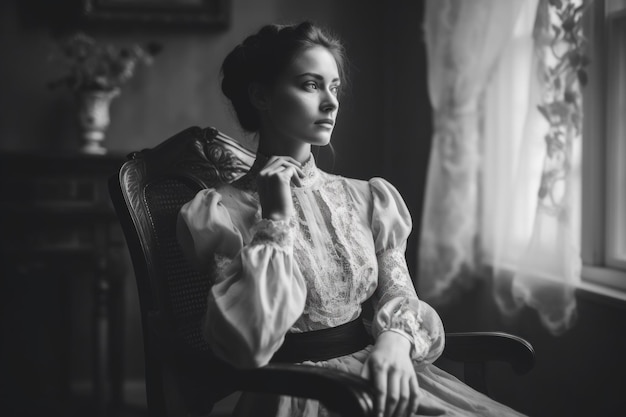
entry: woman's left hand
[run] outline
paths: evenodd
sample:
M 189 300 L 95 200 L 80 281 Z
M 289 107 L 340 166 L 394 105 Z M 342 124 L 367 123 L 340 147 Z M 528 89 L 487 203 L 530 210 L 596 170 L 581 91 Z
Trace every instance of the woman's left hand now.
M 416 413 L 418 406 L 419 386 L 410 357 L 411 344 L 408 339 L 397 333 L 388 331 L 380 334 L 370 355 L 364 364 L 361 375 L 373 383 L 377 392 L 376 407 L 378 417 L 404 417 Z
M 408 339 L 395 332 L 387 331 L 380 334 L 370 355 L 364 364 L 361 375 L 373 383 L 377 392 L 376 404 L 377 416 L 382 417 L 401 417 L 410 416 L 422 411 L 429 415 L 437 415 L 441 410 L 423 403 L 420 408 L 420 388 L 410 356 L 411 345 Z

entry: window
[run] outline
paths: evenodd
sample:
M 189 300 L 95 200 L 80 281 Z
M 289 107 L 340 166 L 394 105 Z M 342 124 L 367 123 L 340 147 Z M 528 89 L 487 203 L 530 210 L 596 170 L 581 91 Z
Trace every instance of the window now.
M 586 14 L 585 29 L 589 42 L 588 49 L 591 62 L 589 69 L 589 84 L 584 90 L 582 228 L 583 285 L 595 290 L 606 288 L 622 290 L 621 298 L 626 299 L 626 119 L 625 115 L 626 105 L 626 0 L 596 0 L 590 6 Z

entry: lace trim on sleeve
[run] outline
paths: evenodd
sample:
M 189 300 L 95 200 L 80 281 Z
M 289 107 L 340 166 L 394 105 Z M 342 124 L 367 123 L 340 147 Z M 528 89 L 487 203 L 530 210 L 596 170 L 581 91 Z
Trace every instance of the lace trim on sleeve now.
M 377 254 L 380 281 L 377 291 L 379 299 L 381 305 L 392 298 L 400 296 L 417 299 L 417 295 L 413 286 L 407 266 L 404 254 L 405 250 L 405 244 L 401 246 L 383 251 Z
M 383 251 L 377 255 L 379 266 L 379 275 L 386 278 L 379 283 L 377 291 L 379 309 L 385 309 L 385 305 L 392 308 L 386 311 L 388 319 L 380 331 L 394 331 L 407 337 L 412 342 L 412 358 L 419 361 L 424 359 L 428 354 L 433 342 L 431 335 L 423 326 L 418 306 L 420 302 L 413 286 L 406 264 L 406 260 L 404 256 L 404 245 Z M 399 302 L 391 301 L 400 298 Z
M 289 248 L 293 246 L 295 233 L 294 228 L 294 223 L 292 219 L 277 221 L 267 219 L 263 219 L 252 227 L 253 238 L 250 245 L 275 245 L 282 248 Z M 221 282 L 225 277 L 225 272 L 232 263 L 234 258 L 216 252 L 213 254 L 215 266 L 215 277 L 214 282 Z
M 283 220 L 279 220 L 263 219 L 253 226 L 252 230 L 253 238 L 250 245 L 269 244 L 274 244 L 281 247 L 293 247 L 295 236 L 295 222 L 293 218 Z
M 387 326 L 382 331 L 394 331 L 398 333 L 403 334 L 412 342 L 412 357 L 416 360 L 423 360 L 429 352 L 432 343 L 432 339 L 428 332 L 422 326 L 422 320 L 418 313 L 412 309 L 409 304 L 409 300 L 404 298 L 390 314 L 390 319 Z

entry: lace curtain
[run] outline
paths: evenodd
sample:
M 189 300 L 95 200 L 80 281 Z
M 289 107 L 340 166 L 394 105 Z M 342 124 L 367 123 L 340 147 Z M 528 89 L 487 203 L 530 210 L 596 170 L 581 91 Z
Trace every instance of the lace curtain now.
M 424 22 L 425 38 L 428 57 L 428 85 L 434 120 L 434 132 L 427 178 L 421 230 L 418 283 L 421 296 L 431 300 L 446 296 L 455 284 L 462 283 L 458 278 L 470 274 L 477 265 L 475 246 L 478 214 L 478 172 L 480 159 L 479 140 L 480 115 L 479 110 L 480 100 L 488 80 L 504 47 L 512 36 L 512 29 L 523 0 L 504 1 L 500 0 L 433 0 L 426 2 Z
M 578 173 L 575 169 L 555 171 L 559 164 L 563 167 L 563 153 L 558 155 L 546 146 L 550 125 L 536 107 L 555 93 L 545 89 L 546 79 L 538 76 L 550 62 L 546 60 L 548 2 L 533 0 L 515 0 L 447 1 L 434 0 L 426 2 L 425 29 L 428 58 L 429 90 L 435 121 L 423 216 L 419 258 L 419 295 L 435 304 L 444 302 L 478 276 L 494 276 L 494 298 L 503 312 L 513 314 L 526 305 L 536 308 L 545 324 L 556 333 L 566 329 L 574 316 L 573 285 L 579 272 L 575 204 L 577 196 L 574 178 Z M 564 151 L 571 157 L 576 148 L 571 146 Z
M 575 1 L 565 1 L 552 7 L 547 0 L 540 0 L 537 13 L 530 9 L 520 15 L 519 34 L 501 61 L 495 78 L 488 87 L 485 102 L 485 161 L 483 178 L 484 198 L 483 227 L 485 262 L 493 266 L 495 299 L 503 313 L 514 314 L 527 305 L 537 310 L 544 325 L 556 335 L 570 328 L 576 316 L 575 288 L 580 278 L 580 178 L 581 112 L 572 109 L 581 108 L 579 87 L 575 73 L 562 64 L 568 47 L 553 27 L 562 27 L 563 20 L 574 14 Z M 503 109 L 518 107 L 526 110 L 509 116 Z M 571 102 L 566 104 L 564 99 L 569 93 Z M 512 90 L 511 80 L 518 80 Z M 502 121 L 505 116 L 510 118 L 508 123 Z M 557 10 L 566 12 L 557 16 Z M 514 102 L 523 99 L 524 103 Z

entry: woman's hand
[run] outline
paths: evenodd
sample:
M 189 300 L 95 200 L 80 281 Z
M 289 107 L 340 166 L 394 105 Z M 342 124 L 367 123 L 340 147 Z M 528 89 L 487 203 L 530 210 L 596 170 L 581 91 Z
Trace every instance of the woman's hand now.
M 263 219 L 283 220 L 292 216 L 294 210 L 291 194 L 291 183 L 297 187 L 301 186 L 301 180 L 304 176 L 300 163 L 291 157 L 285 156 L 272 156 L 258 174 L 257 179 L 257 183 Z
M 377 416 L 392 417 L 403 417 L 423 413 L 419 415 L 438 415 L 446 411 L 430 404 L 428 400 L 421 394 L 416 374 L 410 356 L 411 345 L 408 339 L 395 332 L 387 331 L 380 334 L 370 355 L 364 364 L 361 376 L 371 381 L 374 385 L 378 394 L 376 401 Z

